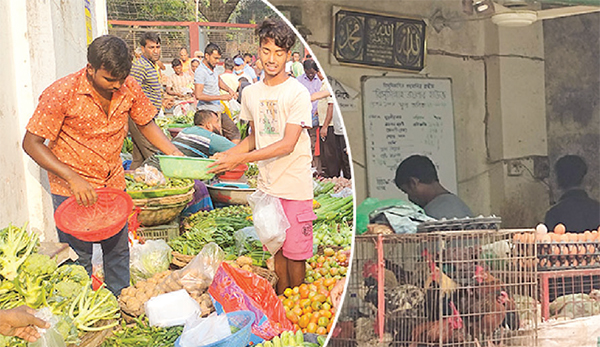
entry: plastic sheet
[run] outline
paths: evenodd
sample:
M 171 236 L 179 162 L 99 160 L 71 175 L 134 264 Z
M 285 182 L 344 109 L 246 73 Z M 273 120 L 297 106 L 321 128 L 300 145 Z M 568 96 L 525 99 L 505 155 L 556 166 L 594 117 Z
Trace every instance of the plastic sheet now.
M 258 189 L 257 191 L 248 197 L 248 201 L 253 211 L 253 219 L 256 232 L 262 244 L 266 246 L 268 250 L 271 254 L 276 254 L 278 250 L 282 247 L 286 237 L 286 230 L 291 226 L 281 205 L 279 198 L 266 194 Z
M 265 279 L 253 273 L 234 268 L 226 263 L 222 263 L 218 269 L 214 279 L 209 289 L 209 293 L 214 298 L 217 311 L 221 310 L 227 313 L 242 310 L 247 310 L 255 313 L 255 319 L 252 328 L 252 342 L 259 343 L 264 339 L 269 340 L 287 330 L 293 330 L 293 324 L 287 319 L 283 305 L 277 296 L 270 283 Z

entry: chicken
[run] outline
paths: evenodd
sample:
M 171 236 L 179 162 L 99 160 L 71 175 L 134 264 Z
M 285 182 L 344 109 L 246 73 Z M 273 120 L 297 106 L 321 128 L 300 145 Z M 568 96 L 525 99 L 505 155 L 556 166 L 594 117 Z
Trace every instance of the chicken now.
M 378 268 L 377 263 L 370 260 L 364 263 L 363 270 L 363 276 L 365 279 L 365 285 L 370 286 L 377 283 L 378 277 Z M 398 281 L 396 277 L 392 271 L 385 269 L 384 272 L 384 284 L 385 288 L 392 288 L 398 286 Z M 374 284 L 372 280 L 375 280 Z M 371 280 L 366 280 L 370 278 Z
M 502 326 L 512 330 L 518 330 L 520 326 L 520 319 L 515 301 L 508 293 L 508 291 L 504 283 L 490 274 L 481 265 L 476 265 L 474 279 L 476 280 L 475 297 L 482 298 L 487 295 L 494 294 L 501 292 L 507 293 L 506 297 L 504 300 L 503 305 L 505 309 L 505 318 L 502 323 Z
M 496 330 L 501 327 L 506 315 L 506 309 L 505 305 L 509 295 L 504 291 L 499 291 L 495 293 L 487 293 L 467 306 L 464 311 L 466 331 L 475 339 L 480 337 L 487 338 L 491 338 Z
M 441 270 L 436 266 L 432 258 L 427 249 L 423 249 L 422 255 L 427 260 L 430 272 L 424 284 L 424 289 L 429 289 L 435 282 L 439 286 L 439 290 L 445 295 L 449 298 L 455 292 L 459 285 L 449 277 Z
M 416 310 L 421 309 L 424 299 L 424 292 L 419 288 L 409 284 L 398 284 L 395 276 L 390 270 L 386 269 L 384 274 L 385 278 L 384 287 L 385 313 L 388 315 L 402 311 Z M 378 294 L 379 290 L 377 281 L 378 271 L 377 265 L 371 262 L 367 262 L 363 268 L 363 277 L 365 277 L 365 285 L 368 289 L 363 299 L 367 302 L 372 304 L 376 309 L 378 306 Z
M 437 344 L 456 343 L 464 342 L 463 321 L 459 312 L 451 301 L 450 304 L 452 311 L 452 315 L 443 319 L 430 322 L 423 323 L 417 326 L 412 330 L 411 343 L 408 347 L 417 347 L 419 343 L 433 343 Z

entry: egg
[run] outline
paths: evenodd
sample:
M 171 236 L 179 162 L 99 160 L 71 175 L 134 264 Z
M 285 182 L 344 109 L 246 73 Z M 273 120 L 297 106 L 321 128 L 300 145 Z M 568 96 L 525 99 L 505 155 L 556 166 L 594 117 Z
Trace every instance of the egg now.
M 559 234 L 559 241 L 562 242 L 569 242 L 570 240 L 570 239 L 569 235 L 565 234 Z
M 574 233 L 567 233 L 564 235 L 567 235 L 570 242 L 577 242 L 578 240 L 578 234 Z
M 550 235 L 548 234 L 543 234 L 542 236 L 541 234 L 540 241 L 543 243 L 550 243 L 552 240 Z
M 559 242 L 560 240 L 560 235 L 553 232 L 547 234 L 550 235 L 552 243 L 553 242 Z
M 585 234 L 581 233 L 580 234 L 576 234 L 577 236 L 577 242 L 584 242 L 586 241 L 586 237 Z
M 552 254 L 556 255 L 560 255 L 560 250 L 559 246 L 555 245 L 552 245 L 551 248 Z
M 578 250 L 578 254 L 581 255 L 585 254 L 586 252 L 586 246 L 582 244 L 581 244 L 577 246 Z
M 598 237 L 599 233 L 599 232 L 595 230 L 591 232 L 591 236 L 590 241 L 596 241 Z
M 587 230 L 583 233 L 584 239 L 584 241 L 588 241 L 586 242 L 592 241 L 591 237 L 592 237 L 591 231 Z
M 513 240 L 516 244 L 517 243 L 521 242 L 521 234 L 519 233 L 515 233 L 513 236 Z
M 566 232 L 566 228 L 561 222 L 554 227 L 554 232 L 558 234 L 564 234 Z
M 537 234 L 545 234 L 549 231 L 548 230 L 545 224 L 541 223 L 537 225 L 535 229 Z

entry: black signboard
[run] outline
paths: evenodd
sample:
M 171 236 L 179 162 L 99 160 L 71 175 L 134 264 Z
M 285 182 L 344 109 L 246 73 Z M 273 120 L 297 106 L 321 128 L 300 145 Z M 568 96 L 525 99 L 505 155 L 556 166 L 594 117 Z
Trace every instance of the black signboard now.
M 405 70 L 418 72 L 424 68 L 426 47 L 426 25 L 423 20 L 397 17 L 353 10 L 341 9 L 334 13 L 334 55 L 340 63 L 366 65 Z

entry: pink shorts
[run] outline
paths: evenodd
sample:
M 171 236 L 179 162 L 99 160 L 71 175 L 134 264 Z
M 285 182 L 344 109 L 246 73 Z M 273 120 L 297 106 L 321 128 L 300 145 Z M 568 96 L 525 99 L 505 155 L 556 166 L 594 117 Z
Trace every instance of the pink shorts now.
M 286 232 L 286 238 L 282 247 L 283 256 L 292 260 L 307 260 L 313 256 L 313 228 L 312 221 L 317 218 L 313 211 L 313 204 L 312 200 L 292 200 L 280 199 L 284 211 L 291 226 Z

